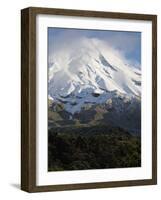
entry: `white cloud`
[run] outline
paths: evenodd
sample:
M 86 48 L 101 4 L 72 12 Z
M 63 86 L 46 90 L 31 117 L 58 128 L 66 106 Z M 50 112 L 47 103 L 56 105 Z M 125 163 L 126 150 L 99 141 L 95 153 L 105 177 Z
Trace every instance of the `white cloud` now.
M 131 65 L 133 65 L 139 68 L 140 68 L 140 63 L 138 62 L 140 61 L 135 58 L 137 56 L 133 56 L 136 51 L 137 48 L 141 48 L 137 46 L 139 46 L 139 39 L 138 35 L 136 38 L 136 34 L 127 32 L 116 32 L 115 30 L 114 34 L 109 31 L 110 32 L 101 31 L 97 31 L 81 30 L 81 31 L 77 29 L 64 29 L 56 30 L 52 28 L 50 31 L 51 31 L 49 35 L 49 60 L 50 62 L 55 51 L 58 51 L 62 49 L 71 48 L 75 48 L 76 43 L 78 44 L 82 39 L 83 37 L 88 38 L 94 38 L 100 40 L 106 45 L 114 51 L 117 56 L 121 57 L 125 62 Z M 137 50 L 140 51 L 140 49 Z M 126 56 L 129 55 L 131 56 Z

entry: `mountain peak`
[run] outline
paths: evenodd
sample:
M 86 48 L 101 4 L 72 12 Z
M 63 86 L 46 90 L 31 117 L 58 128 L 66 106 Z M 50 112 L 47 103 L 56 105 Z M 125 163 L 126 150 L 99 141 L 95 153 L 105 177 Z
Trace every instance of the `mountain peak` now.
M 49 96 L 57 101 L 64 102 L 65 108 L 69 111 L 74 113 L 80 109 L 83 105 L 91 103 L 92 104 L 105 102 L 109 99 L 115 94 L 120 95 L 119 96 L 123 95 L 129 97 L 129 96 L 136 97 L 140 97 L 141 93 L 141 74 L 140 70 L 132 66 L 128 65 L 123 57 L 115 50 L 111 48 L 108 44 L 104 44 L 101 40 L 88 38 L 83 38 L 80 40 L 74 42 L 71 46 L 67 46 L 54 52 L 54 54 L 49 65 L 49 77 L 48 90 Z

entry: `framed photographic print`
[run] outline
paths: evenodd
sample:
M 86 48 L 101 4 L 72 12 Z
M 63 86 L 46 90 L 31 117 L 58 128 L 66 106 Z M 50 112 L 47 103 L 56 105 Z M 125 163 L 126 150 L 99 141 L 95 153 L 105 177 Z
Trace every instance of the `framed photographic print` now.
M 21 108 L 22 112 L 21 123 L 21 189 L 30 192 L 84 189 L 145 185 L 153 185 L 157 183 L 157 15 L 152 15 L 88 11 L 30 7 L 21 11 L 21 69 L 22 73 L 21 80 Z

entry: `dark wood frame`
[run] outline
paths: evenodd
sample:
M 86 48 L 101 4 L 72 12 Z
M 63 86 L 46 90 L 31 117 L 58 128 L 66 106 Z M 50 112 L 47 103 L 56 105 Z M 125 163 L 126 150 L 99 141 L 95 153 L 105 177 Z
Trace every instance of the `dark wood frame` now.
M 58 9 L 46 8 L 40 8 L 31 7 L 21 10 L 21 189 L 28 192 L 39 192 L 52 191 L 65 190 L 88 189 L 100 188 L 113 187 L 132 186 L 141 185 L 152 185 L 157 184 L 157 16 L 155 15 L 135 14 L 123 13 L 101 12 L 93 11 L 71 10 Z M 142 180 L 118 181 L 108 182 L 90 183 L 76 184 L 58 185 L 40 186 L 36 186 L 36 15 L 40 14 L 58 15 L 69 16 L 91 17 L 108 18 L 118 19 L 141 20 L 145 20 L 152 21 L 152 179 Z

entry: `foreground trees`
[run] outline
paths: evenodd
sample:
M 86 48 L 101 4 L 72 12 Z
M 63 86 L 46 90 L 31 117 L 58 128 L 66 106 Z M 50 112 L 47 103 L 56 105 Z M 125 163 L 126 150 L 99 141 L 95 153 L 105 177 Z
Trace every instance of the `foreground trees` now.
M 126 131 L 120 128 L 115 128 L 109 129 L 106 127 L 92 127 L 80 128 L 76 128 L 70 129 L 62 128 L 49 130 L 48 139 L 48 170 L 51 171 L 72 170 L 95 169 L 114 168 L 133 167 L 137 167 L 141 166 L 141 138 L 136 136 L 132 135 Z

